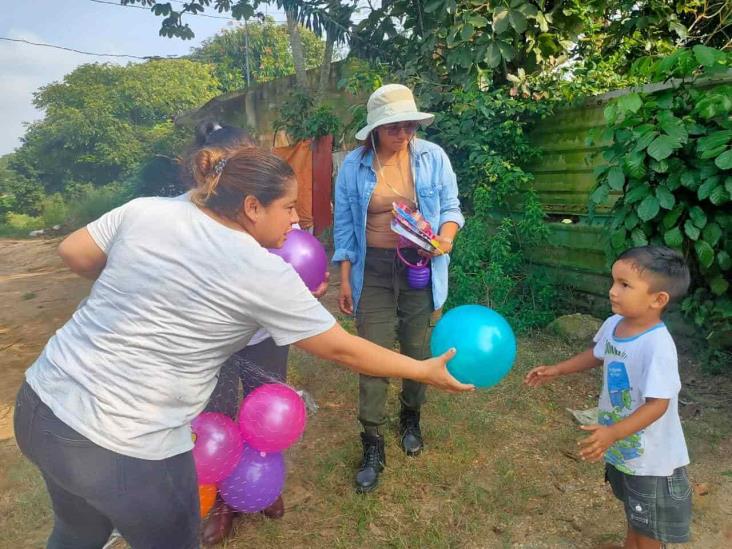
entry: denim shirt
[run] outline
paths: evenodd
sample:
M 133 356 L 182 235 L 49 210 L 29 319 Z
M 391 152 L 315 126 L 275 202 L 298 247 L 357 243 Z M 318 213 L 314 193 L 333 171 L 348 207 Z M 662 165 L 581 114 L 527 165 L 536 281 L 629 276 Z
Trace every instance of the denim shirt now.
M 367 246 L 366 239 L 366 229 L 367 209 L 377 182 L 376 174 L 373 168 L 374 151 L 363 152 L 363 146 L 347 154 L 338 174 L 335 191 L 334 232 L 335 251 L 332 260 L 337 263 L 347 260 L 351 262 L 351 281 L 353 304 L 356 311 L 363 286 L 365 259 Z M 419 210 L 436 233 L 445 222 L 456 222 L 460 228 L 465 223 L 460 208 L 456 178 L 447 156 L 441 147 L 427 141 L 415 139 L 411 147 L 411 166 L 416 189 Z M 432 287 L 434 308 L 439 309 L 446 301 L 448 290 L 448 273 L 449 255 L 443 255 L 432 258 Z

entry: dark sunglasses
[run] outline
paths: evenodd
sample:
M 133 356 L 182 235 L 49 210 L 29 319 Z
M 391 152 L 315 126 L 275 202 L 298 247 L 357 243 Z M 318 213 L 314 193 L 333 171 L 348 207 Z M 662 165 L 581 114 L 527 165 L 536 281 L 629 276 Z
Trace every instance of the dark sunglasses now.
M 388 135 L 397 136 L 403 129 L 406 134 L 414 134 L 419 126 L 419 123 L 415 122 L 409 122 L 405 123 L 400 123 L 386 124 L 381 127 L 386 131 Z

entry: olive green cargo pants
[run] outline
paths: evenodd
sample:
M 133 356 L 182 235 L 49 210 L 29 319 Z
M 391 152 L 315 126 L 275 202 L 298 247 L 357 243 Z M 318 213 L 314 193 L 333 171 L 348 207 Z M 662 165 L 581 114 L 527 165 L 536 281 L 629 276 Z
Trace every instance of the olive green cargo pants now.
M 431 286 L 418 291 L 408 286 L 406 275 L 407 268 L 398 258 L 394 249 L 368 248 L 365 261 L 364 284 L 356 315 L 356 322 L 359 335 L 386 348 L 394 349 L 397 341 L 402 354 L 420 360 L 430 357 L 430 337 L 434 319 L 438 316 L 434 312 Z M 359 381 L 359 420 L 367 431 L 378 430 L 386 421 L 385 411 L 389 379 L 361 374 Z M 403 407 L 410 410 L 418 410 L 425 401 L 426 385 L 405 378 L 402 383 L 400 400 Z M 417 262 L 416 250 L 408 249 L 401 252 L 411 262 Z

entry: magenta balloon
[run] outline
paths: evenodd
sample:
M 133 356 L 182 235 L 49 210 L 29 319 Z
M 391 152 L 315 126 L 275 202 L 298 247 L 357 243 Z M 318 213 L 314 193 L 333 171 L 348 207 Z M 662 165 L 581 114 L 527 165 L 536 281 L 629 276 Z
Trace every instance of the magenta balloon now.
M 314 292 L 325 279 L 328 263 L 326 252 L 321 243 L 314 236 L 307 232 L 299 229 L 293 229 L 288 234 L 284 245 L 277 249 L 270 249 L 270 252 L 281 257 L 294 268 L 309 289 Z
M 250 513 L 261 511 L 276 501 L 284 486 L 286 475 L 285 463 L 281 453 L 263 453 L 245 445 L 239 461 L 230 475 L 218 484 L 219 493 L 226 503 L 231 507 L 241 512 Z
M 279 452 L 291 446 L 303 433 L 306 423 L 306 410 L 304 402 L 293 389 L 283 384 L 264 384 L 253 391 L 243 400 L 239 413 L 238 420 L 242 438 L 247 444 L 260 451 L 267 452 Z
M 222 414 L 210 412 L 204 412 L 194 419 L 191 425 L 195 438 L 193 456 L 199 484 L 209 484 L 219 482 L 230 474 L 238 462 L 241 454 L 243 444 L 239 430 L 233 420 Z

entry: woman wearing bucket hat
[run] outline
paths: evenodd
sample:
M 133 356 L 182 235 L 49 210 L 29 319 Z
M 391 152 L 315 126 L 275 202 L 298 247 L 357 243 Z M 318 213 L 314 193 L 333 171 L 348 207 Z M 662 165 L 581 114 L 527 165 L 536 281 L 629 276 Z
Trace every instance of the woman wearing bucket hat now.
M 356 138 L 365 143 L 345 158 L 336 182 L 334 232 L 335 252 L 332 260 L 341 266 L 340 310 L 346 314 L 355 314 L 359 335 L 391 349 L 398 339 L 401 352 L 413 358 L 428 357 L 431 329 L 447 296 L 448 284 L 447 270 L 454 237 L 464 222 L 460 209 L 456 179 L 447 156 L 438 145 L 415 138 L 416 129 L 432 124 L 435 115 L 418 111 L 411 90 L 402 84 L 388 84 L 376 90 L 367 102 L 367 125 L 356 133 Z M 385 465 L 383 427 L 386 422 L 385 411 L 389 379 L 362 375 L 359 380 L 359 420 L 362 425 L 363 462 L 356 476 L 356 491 L 367 492 L 373 490 Z M 414 248 L 400 249 L 398 236 L 390 229 L 392 202 L 399 202 L 419 211 L 436 231 L 440 247 L 428 263 L 431 270 L 431 283 L 422 288 L 413 288 L 408 284 L 406 262 L 419 262 L 420 257 Z M 422 384 L 404 380 L 400 397 L 400 443 L 407 455 L 416 456 L 421 452 L 423 444 L 419 421 L 426 388 Z

